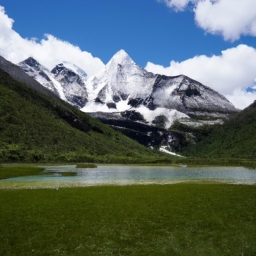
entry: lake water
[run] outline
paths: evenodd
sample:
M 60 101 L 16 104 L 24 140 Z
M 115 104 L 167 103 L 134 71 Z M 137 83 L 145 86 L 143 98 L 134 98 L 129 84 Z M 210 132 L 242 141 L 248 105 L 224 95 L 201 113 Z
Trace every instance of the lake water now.
M 176 167 L 148 166 L 99 166 L 94 169 L 76 169 L 75 166 L 57 166 L 53 167 L 47 167 L 43 175 L 22 177 L 13 178 L 0 181 L 0 188 L 56 188 L 63 187 L 86 186 L 109 185 L 157 184 L 171 184 L 183 182 L 198 182 L 203 183 L 207 182 L 212 183 L 220 182 L 220 183 L 243 184 L 251 185 L 256 184 L 256 170 L 253 170 L 242 167 L 192 167 L 180 166 Z M 69 172 L 71 171 L 77 171 L 77 176 L 72 176 L 64 177 L 57 173 L 62 172 Z

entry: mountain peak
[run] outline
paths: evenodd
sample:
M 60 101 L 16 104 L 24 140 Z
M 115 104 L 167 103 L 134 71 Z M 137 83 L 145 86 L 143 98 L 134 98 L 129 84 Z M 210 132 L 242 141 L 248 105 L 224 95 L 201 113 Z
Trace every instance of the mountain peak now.
M 21 62 L 22 63 L 24 63 L 32 67 L 36 67 L 40 66 L 40 63 L 32 57 L 28 57 L 28 58 Z
M 113 56 L 129 56 L 126 52 L 125 50 L 121 49 Z
M 109 62 L 109 63 L 113 63 L 123 65 L 125 63 L 134 63 L 134 62 L 128 54 L 122 49 L 120 50 L 113 56 Z
M 59 65 L 63 64 L 62 65 L 68 69 L 72 70 L 72 71 L 80 76 L 85 80 L 87 80 L 87 73 L 79 67 L 76 65 L 72 63 L 67 61 L 64 61 L 60 64 Z

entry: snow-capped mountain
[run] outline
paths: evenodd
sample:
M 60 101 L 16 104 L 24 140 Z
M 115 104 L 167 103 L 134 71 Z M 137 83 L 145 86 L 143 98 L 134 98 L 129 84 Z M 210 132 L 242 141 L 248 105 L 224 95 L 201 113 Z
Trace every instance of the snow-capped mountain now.
M 116 112 L 134 120 L 153 125 L 164 123 L 163 127 L 168 128 L 176 119 L 188 119 L 192 117 L 204 116 L 214 118 L 225 118 L 230 114 L 238 111 L 226 98 L 210 88 L 186 76 L 182 75 L 173 77 L 154 74 L 145 70 L 137 65 L 124 50 L 119 50 L 106 65 L 97 75 L 92 77 L 87 80 L 87 76 L 84 71 L 73 64 L 68 62 L 63 62 L 50 71 L 31 58 L 19 63 L 20 67 L 28 74 L 36 79 L 37 81 L 57 94 L 63 99 L 76 106 L 83 111 L 88 113 L 97 112 L 111 113 Z
M 145 99 L 150 93 L 155 80 L 156 75 L 148 72 L 137 65 L 128 55 L 124 50 L 119 50 L 107 64 L 103 70 L 98 73 L 95 77 L 91 77 L 87 82 L 87 87 L 91 94 L 89 94 L 89 99 L 98 103 L 98 109 L 101 109 L 102 105 L 107 104 L 108 109 L 116 109 L 117 111 L 121 111 L 126 110 L 131 107 L 128 103 L 130 99 L 142 98 Z M 89 106 L 85 106 L 84 110 L 88 109 Z M 109 112 L 113 110 L 107 111 Z
M 66 100 L 66 99 L 60 86 L 56 86 L 53 81 L 52 76 L 49 70 L 34 59 L 35 58 L 30 57 L 29 58 L 17 64 L 22 68 L 23 72 L 24 71 L 30 76 L 32 77 L 41 84 L 45 87 L 53 92 L 57 95 L 64 100 Z
M 30 57 L 29 58 L 17 64 L 22 68 L 23 72 L 24 71 L 45 87 L 52 91 L 62 99 L 79 108 L 83 107 L 87 103 L 88 95 L 85 87 L 85 83 L 87 79 L 87 76 L 85 72 L 74 64 L 68 62 L 64 62 L 57 65 L 50 71 L 45 67 L 38 62 L 34 58 Z
M 225 117 L 227 114 L 237 112 L 237 109 L 222 95 L 210 88 L 186 76 L 182 75 L 174 77 L 170 77 L 161 75 L 158 75 L 155 81 L 152 92 L 150 96 L 147 101 L 147 105 L 152 109 L 158 108 L 160 107 L 168 109 L 175 109 L 186 114 L 190 116 L 202 116 Z
M 53 75 L 55 80 L 60 83 L 61 86 L 67 101 L 76 106 L 80 108 L 86 104 L 88 97 L 87 91 L 85 86 L 85 82 L 87 77 L 85 73 L 79 72 L 79 69 L 69 63 L 68 65 L 63 63 L 61 63 L 54 67 L 51 72 Z M 76 72 L 77 72 L 83 75 L 79 76 Z M 69 66 L 69 68 L 66 67 Z
M 174 132 L 167 130 L 177 120 L 184 125 L 193 126 L 221 123 L 223 118 L 227 118 L 231 114 L 239 112 L 226 98 L 210 88 L 184 75 L 172 77 L 151 73 L 140 67 L 134 62 L 124 50 L 120 50 L 111 59 L 101 71 L 97 75 L 87 79 L 86 73 L 72 63 L 66 62 L 59 64 L 51 71 L 48 70 L 32 58 L 27 59 L 19 64 L 24 71 L 43 85 L 51 90 L 64 100 L 77 107 L 83 111 L 122 132 L 126 135 L 136 140 L 145 146 L 158 147 L 164 146 L 174 148 L 179 147 L 179 136 Z M 187 134 L 192 138 L 192 134 Z
M 170 126 L 176 119 L 187 118 L 194 116 L 209 116 L 217 118 L 219 117 L 224 118 L 231 113 L 238 112 L 235 108 L 226 98 L 210 88 L 202 84 L 183 75 L 172 77 L 154 74 L 138 66 L 129 56 L 124 50 L 119 50 L 107 64 L 104 69 L 95 76 L 90 78 L 86 83 L 89 101 L 81 111 L 92 112 L 98 111 L 107 112 L 113 112 L 134 111 L 141 114 L 149 124 L 154 124 L 159 117 L 165 118 L 166 128 Z

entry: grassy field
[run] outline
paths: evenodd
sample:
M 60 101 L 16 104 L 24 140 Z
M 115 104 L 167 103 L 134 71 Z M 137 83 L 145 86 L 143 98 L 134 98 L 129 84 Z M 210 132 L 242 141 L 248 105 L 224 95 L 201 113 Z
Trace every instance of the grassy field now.
M 34 166 L 18 166 L 20 165 L 14 166 L 16 165 L 2 166 L 0 164 L 0 179 L 3 179 L 17 177 L 24 176 L 37 175 L 41 173 L 45 168 L 38 167 Z
M 229 185 L 219 184 L 179 184 L 175 185 L 165 185 L 106 187 L 97 187 L 61 189 L 57 190 L 49 189 L 39 190 L 0 190 L 0 255 L 140 255 L 239 255 L 256 255 L 256 186 Z

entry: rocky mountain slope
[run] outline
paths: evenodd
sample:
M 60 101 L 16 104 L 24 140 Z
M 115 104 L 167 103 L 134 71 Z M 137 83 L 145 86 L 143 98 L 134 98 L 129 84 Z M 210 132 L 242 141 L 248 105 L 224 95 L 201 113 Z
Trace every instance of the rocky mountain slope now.
M 35 90 L 31 84 L 25 84 L 14 79 L 6 72 L 0 67 L 0 155 L 0 162 L 71 162 L 85 161 L 110 162 L 139 162 L 154 162 L 159 160 L 170 161 L 162 155 L 144 147 L 141 145 L 94 119 L 67 103 L 61 100 L 49 91 L 52 98 L 45 94 L 41 93 L 39 89 L 41 85 Z M 10 66 L 10 62 L 6 62 L 9 73 L 17 73 L 22 71 L 14 65 Z M 24 77 L 28 76 L 23 71 Z
M 57 65 L 50 71 L 31 57 L 19 63 L 18 64 L 22 70 L 32 77 L 41 84 L 48 89 L 64 100 L 80 109 L 87 103 L 88 97 L 85 85 L 87 78 L 87 74 L 78 67 L 73 64 L 68 62 L 64 62 Z
M 20 67 L 8 61 L 1 56 L 0 57 L 0 69 L 8 74 L 14 79 L 22 83 L 26 84 L 30 87 L 41 93 L 42 93 L 47 96 L 56 101 L 61 102 L 60 98 L 55 94 L 47 88 L 34 79 L 23 71 Z

